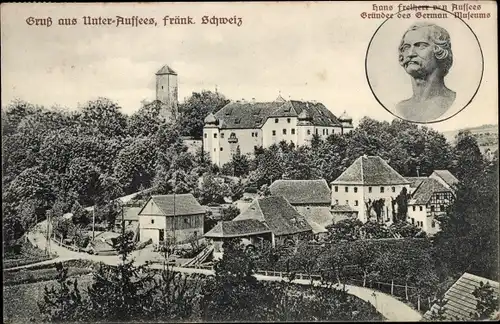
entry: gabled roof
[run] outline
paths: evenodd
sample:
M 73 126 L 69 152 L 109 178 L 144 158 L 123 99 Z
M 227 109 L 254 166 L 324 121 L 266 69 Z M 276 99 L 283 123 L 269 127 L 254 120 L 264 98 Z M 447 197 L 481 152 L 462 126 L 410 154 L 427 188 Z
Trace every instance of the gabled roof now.
M 412 193 L 412 197 L 409 202 L 410 205 L 422 205 L 427 204 L 430 199 L 431 199 L 432 195 L 436 193 L 451 192 L 449 188 L 446 187 L 441 183 L 437 180 L 433 178 L 427 178 L 422 181 L 415 191 Z
M 267 233 L 271 233 L 271 230 L 263 223 L 255 219 L 246 219 L 242 220 L 223 221 L 218 223 L 217 225 L 204 235 L 205 237 L 218 238 L 240 237 L 247 236 L 262 234 Z
M 472 319 L 471 312 L 475 313 L 476 311 L 477 300 L 473 293 L 476 288 L 480 287 L 480 283 L 486 284 L 487 283 L 495 289 L 498 298 L 499 290 L 499 283 L 495 281 L 491 280 L 468 273 L 464 273 L 452 286 L 445 294 L 443 300 L 445 303 L 443 307 L 444 309 L 444 316 L 451 320 L 463 320 Z M 436 304 L 434 304 L 429 311 L 425 312 L 424 319 L 431 319 L 431 313 L 436 312 L 441 308 Z
M 406 177 L 404 178 L 410 182 L 410 188 L 414 188 L 415 189 L 419 187 L 422 183 L 424 181 L 429 178 L 426 177 Z
M 436 170 L 432 173 L 437 176 L 441 179 L 449 186 L 453 188 L 453 186 L 457 184 L 459 181 L 450 171 L 446 170 Z
M 304 102 L 292 100 L 287 101 L 262 102 L 231 102 L 218 111 L 215 116 L 220 122 L 219 128 L 224 129 L 252 129 L 261 128 L 268 118 L 287 117 L 298 117 L 305 109 L 310 117 L 312 125 L 321 126 L 340 127 L 341 125 L 336 116 L 321 103 Z
M 330 210 L 334 213 L 337 212 L 356 212 L 358 211 L 354 209 L 348 205 L 333 205 Z
M 254 200 L 247 210 L 238 215 L 233 221 L 248 219 L 255 219 L 265 223 L 270 230 L 277 236 L 312 231 L 311 227 L 307 222 L 303 216 L 299 214 L 285 198 L 281 196 L 272 196 Z
M 155 74 L 158 75 L 169 74 L 173 75 L 177 75 L 177 73 L 167 65 L 165 65 Z
M 124 220 L 127 221 L 138 221 L 139 218 L 138 217 L 139 213 L 142 209 L 142 207 L 125 207 L 123 212 L 124 214 Z M 118 215 L 117 220 L 121 220 L 121 215 Z
M 204 214 L 206 213 L 206 209 L 201 206 L 192 194 L 178 194 L 174 195 L 155 195 L 151 197 L 141 209 L 138 215 L 141 215 L 144 208 L 149 202 L 151 199 L 158 206 L 163 213 L 164 216 L 174 216 L 174 210 L 175 212 L 175 216 L 185 215 Z M 175 201 L 175 209 L 174 206 L 174 199 Z
M 286 198 L 289 203 L 293 205 L 298 204 L 330 204 L 331 202 L 330 189 L 325 179 L 319 179 L 317 180 L 277 180 L 272 183 L 269 189 L 273 196 L 282 196 Z
M 373 185 L 373 186 L 380 185 L 394 185 L 409 184 L 410 182 L 403 177 L 392 168 L 388 163 L 378 156 L 361 156 L 352 163 L 337 179 L 332 182 L 332 184 L 348 184 Z
M 312 228 L 314 233 L 326 232 L 327 231 L 325 227 L 332 224 L 334 222 L 334 218 L 330 211 L 330 207 L 320 207 L 316 206 L 310 207 L 300 206 L 296 207 L 298 212 L 303 215 L 306 220 Z

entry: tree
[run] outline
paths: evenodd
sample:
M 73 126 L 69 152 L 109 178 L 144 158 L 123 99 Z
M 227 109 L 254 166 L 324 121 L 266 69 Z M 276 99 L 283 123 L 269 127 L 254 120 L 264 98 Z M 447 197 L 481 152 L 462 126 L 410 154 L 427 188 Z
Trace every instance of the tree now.
M 149 136 L 154 134 L 158 131 L 162 121 L 160 117 L 160 113 L 162 104 L 160 101 L 156 100 L 152 102 L 147 102 L 143 104 L 141 108 L 137 111 L 128 119 L 127 128 L 127 134 L 134 137 L 145 136 Z
M 216 92 L 206 91 L 205 90 L 200 93 L 198 92 L 193 92 L 191 96 L 184 101 L 184 103 L 179 105 L 180 115 L 180 125 L 184 135 L 196 138 L 202 138 L 205 117 L 211 113 L 215 113 L 230 102 L 223 95 Z
M 207 173 L 203 178 L 201 186 L 197 191 L 197 197 L 201 205 L 205 205 L 211 203 L 223 203 L 226 196 L 230 196 L 229 189 L 228 185 L 219 181 L 215 178 L 213 174 Z
M 480 286 L 475 289 L 472 294 L 476 298 L 477 302 L 476 307 L 476 311 L 471 314 L 474 320 L 485 320 L 492 319 L 492 316 L 498 313 L 499 306 L 498 299 L 498 292 L 495 292 L 495 290 L 488 282 L 485 284 L 482 282 L 480 282 Z
M 240 209 L 235 206 L 231 205 L 223 211 L 223 215 L 222 220 L 225 221 L 230 221 L 240 214 Z
M 249 160 L 247 156 L 241 154 L 240 146 L 238 146 L 236 150 L 235 154 L 232 155 L 231 161 L 222 166 L 221 172 L 226 175 L 231 175 L 237 177 L 241 177 L 247 175 L 249 172 Z
M 57 272 L 57 283 L 58 287 L 52 286 L 45 286 L 43 301 L 38 301 L 37 303 L 44 320 L 51 322 L 76 321 L 81 321 L 87 319 L 84 305 L 85 301 L 80 292 L 77 279 L 68 279 L 68 268 L 63 266 L 61 262 L 55 264 Z
M 475 137 L 468 131 L 464 132 L 458 132 L 456 145 L 454 149 L 454 153 L 456 158 L 454 162 L 454 173 L 459 180 L 463 181 L 469 178 L 473 178 L 479 175 L 482 171 L 484 167 L 484 161 Z
M 392 204 L 393 218 L 394 222 L 406 222 L 408 209 L 408 203 L 411 196 L 407 191 L 406 187 L 404 187 L 395 199 L 392 199 Z
M 121 112 L 121 108 L 117 104 L 106 98 L 101 97 L 96 100 L 88 101 L 81 109 L 81 123 L 87 133 L 92 134 L 100 133 L 109 138 L 124 136 L 127 128 L 127 120 L 125 115 Z

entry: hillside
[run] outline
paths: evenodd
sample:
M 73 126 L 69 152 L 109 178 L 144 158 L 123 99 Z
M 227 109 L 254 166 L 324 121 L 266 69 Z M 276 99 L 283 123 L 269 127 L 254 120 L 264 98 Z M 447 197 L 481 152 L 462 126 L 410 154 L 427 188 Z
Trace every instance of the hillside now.
M 445 137 L 450 143 L 454 143 L 456 135 L 461 131 L 467 130 L 471 132 L 473 136 L 475 136 L 482 152 L 486 151 L 488 149 L 494 151 L 498 149 L 498 124 L 488 124 L 484 125 L 475 127 L 456 130 L 444 132 L 442 133 Z

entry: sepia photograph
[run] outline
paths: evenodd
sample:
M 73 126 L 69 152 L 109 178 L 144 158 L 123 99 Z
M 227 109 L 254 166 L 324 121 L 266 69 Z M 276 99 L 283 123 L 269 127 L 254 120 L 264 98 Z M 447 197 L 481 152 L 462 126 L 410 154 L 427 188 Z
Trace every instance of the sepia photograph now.
M 97 322 L 103 323 L 306 322 L 382 322 L 499 321 L 499 207 L 497 3 L 493 1 L 385 1 L 277 2 L 51 3 L 2 3 L 1 8 L 1 81 L 3 269 L 3 323 Z

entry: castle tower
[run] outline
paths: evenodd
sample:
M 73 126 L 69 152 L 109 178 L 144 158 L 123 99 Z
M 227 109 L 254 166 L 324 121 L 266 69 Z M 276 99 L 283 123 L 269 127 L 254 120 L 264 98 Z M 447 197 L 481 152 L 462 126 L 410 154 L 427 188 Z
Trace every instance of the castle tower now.
M 352 131 L 354 127 L 353 126 L 352 122 L 352 118 L 348 115 L 346 111 L 342 112 L 344 113 L 337 119 L 341 122 L 342 126 L 342 134 L 348 133 Z
M 177 73 L 172 69 L 169 66 L 165 65 L 156 73 L 156 100 L 162 102 L 161 116 L 167 120 L 170 120 L 176 118 L 178 111 L 178 94 Z

